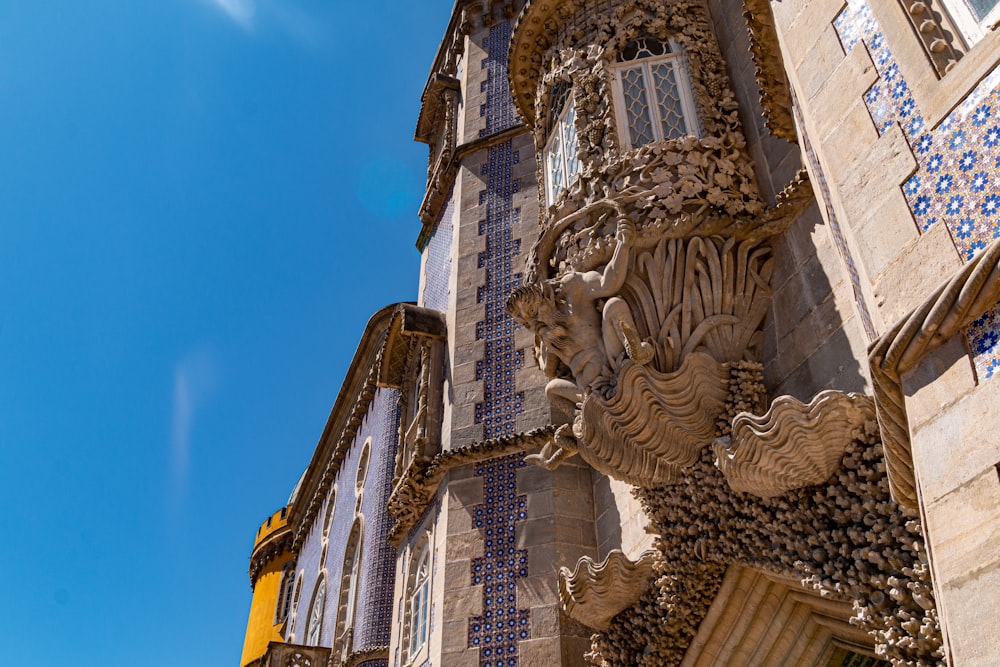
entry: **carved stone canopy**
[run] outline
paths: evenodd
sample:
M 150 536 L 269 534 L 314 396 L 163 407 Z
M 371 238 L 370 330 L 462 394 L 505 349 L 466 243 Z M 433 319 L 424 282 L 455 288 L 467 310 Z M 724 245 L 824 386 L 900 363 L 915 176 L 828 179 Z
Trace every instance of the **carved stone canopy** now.
M 415 338 L 442 340 L 446 337 L 446 321 L 443 313 L 432 309 L 420 307 L 413 304 L 400 304 L 396 308 L 389 326 L 381 353 L 378 377 L 378 385 L 402 390 L 406 366 L 410 350 L 410 341 Z

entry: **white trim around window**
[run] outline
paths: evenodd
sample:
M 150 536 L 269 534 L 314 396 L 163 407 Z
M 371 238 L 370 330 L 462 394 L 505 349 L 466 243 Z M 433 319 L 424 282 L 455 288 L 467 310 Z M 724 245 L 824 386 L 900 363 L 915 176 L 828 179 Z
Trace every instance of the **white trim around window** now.
M 547 202 L 552 205 L 563 190 L 571 183 L 580 169 L 580 163 L 578 156 L 579 143 L 576 127 L 576 110 L 572 90 L 568 90 L 565 105 L 553 126 L 543 154 Z
M 629 46 L 631 57 L 623 58 L 613 66 L 614 82 L 614 98 L 619 136 L 625 149 L 638 148 L 648 143 L 700 135 L 700 127 L 683 50 L 672 40 L 662 41 L 643 37 Z M 646 49 L 647 43 L 656 45 Z

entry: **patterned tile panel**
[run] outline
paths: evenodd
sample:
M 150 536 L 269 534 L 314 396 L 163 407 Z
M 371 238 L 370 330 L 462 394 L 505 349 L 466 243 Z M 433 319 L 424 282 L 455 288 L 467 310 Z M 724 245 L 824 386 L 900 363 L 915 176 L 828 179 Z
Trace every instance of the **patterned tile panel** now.
M 483 383 L 483 401 L 475 405 L 475 421 L 483 426 L 483 438 L 490 439 L 515 432 L 516 417 L 523 412 L 523 394 L 516 389 L 516 373 L 524 364 L 524 355 L 514 344 L 514 323 L 504 308 L 506 298 L 522 279 L 513 270 L 513 262 L 520 252 L 520 241 L 513 236 L 521 214 L 512 202 L 521 185 L 513 175 L 513 166 L 520 161 L 511 139 L 487 148 L 487 158 L 481 169 L 486 188 L 479 193 L 479 203 L 483 211 L 477 232 L 485 238 L 485 249 L 477 259 L 485 281 L 477 290 L 477 302 L 483 305 L 484 319 L 476 323 L 476 339 L 484 341 L 484 357 L 476 363 L 476 380 Z M 529 610 L 517 607 L 517 581 L 527 575 L 527 552 L 515 548 L 516 523 L 525 520 L 526 497 L 517 493 L 516 470 L 524 465 L 523 455 L 518 454 L 476 465 L 475 474 L 483 479 L 484 503 L 475 508 L 475 526 L 483 532 L 484 556 L 472 560 L 472 582 L 483 589 L 483 614 L 469 620 L 468 647 L 479 649 L 480 667 L 517 667 L 519 658 L 519 642 L 530 637 Z M 484 44 L 488 56 L 480 63 L 487 73 L 483 86 L 487 99 L 481 111 L 486 120 L 482 136 L 505 130 L 518 122 L 509 89 L 506 57 L 512 30 L 509 21 L 492 26 Z
M 512 33 L 512 25 L 508 20 L 491 26 L 488 36 L 483 44 L 488 56 L 481 61 L 481 67 L 487 71 L 483 90 L 487 93 L 487 100 L 480 110 L 481 114 L 486 117 L 486 128 L 480 131 L 481 136 L 492 134 L 516 125 L 520 120 L 514 106 L 507 76 L 507 59 Z
M 484 480 L 484 503 L 474 508 L 474 525 L 484 532 L 484 556 L 472 560 L 472 584 L 483 586 L 483 615 L 471 618 L 469 625 L 469 647 L 479 647 L 481 667 L 517 667 L 519 655 L 518 642 L 530 638 L 530 610 L 517 607 L 517 581 L 527 576 L 527 551 L 516 547 L 516 523 L 526 519 L 526 496 L 517 494 L 517 469 L 525 466 L 523 455 L 511 455 L 477 465 L 475 474 Z
M 373 436 L 371 460 L 364 491 L 362 514 L 366 517 L 354 641 L 354 651 L 366 650 L 388 645 L 390 640 L 395 573 L 396 549 L 389 542 L 388 537 L 393 521 L 386 512 L 386 506 L 392 487 L 400 419 L 399 390 L 382 388 L 378 390 L 374 404 L 378 408 L 370 413 L 370 419 L 377 421 Z M 387 661 L 374 661 L 381 665 Z
M 833 22 L 847 51 L 863 43 L 868 48 L 880 78 L 863 97 L 880 134 L 898 122 L 918 162 L 918 171 L 903 185 L 903 191 L 919 230 L 923 233 L 939 222 L 946 226 L 958 251 L 965 261 L 969 261 L 992 240 L 1000 237 L 1000 77 L 1000 69 L 994 70 L 935 129 L 927 126 L 867 0 L 848 0 L 847 6 Z M 991 378 L 1000 366 L 1000 309 L 996 308 L 970 326 L 965 333 L 980 378 Z
M 487 215 L 479 224 L 479 234 L 486 237 L 486 250 L 479 255 L 478 264 L 485 276 L 485 283 L 478 288 L 477 301 L 484 305 L 485 319 L 476 324 L 476 339 L 484 341 L 484 358 L 476 363 L 476 379 L 483 382 L 483 401 L 475 406 L 475 421 L 483 425 L 485 439 L 490 439 L 514 432 L 515 417 L 523 411 L 523 394 L 516 391 L 515 378 L 524 361 L 524 352 L 514 348 L 514 322 L 504 309 L 506 298 L 520 283 L 521 277 L 513 272 L 512 265 L 520 250 L 520 241 L 513 238 L 513 228 L 518 223 L 520 212 L 511 205 L 517 185 L 512 176 L 513 154 L 511 140 L 488 149 L 486 190 L 482 199 Z
M 427 246 L 423 291 L 420 297 L 421 305 L 446 313 L 449 306 L 449 287 L 452 268 L 452 241 L 453 237 L 455 208 L 452 191 L 448 196 L 447 203 L 442 212 Z

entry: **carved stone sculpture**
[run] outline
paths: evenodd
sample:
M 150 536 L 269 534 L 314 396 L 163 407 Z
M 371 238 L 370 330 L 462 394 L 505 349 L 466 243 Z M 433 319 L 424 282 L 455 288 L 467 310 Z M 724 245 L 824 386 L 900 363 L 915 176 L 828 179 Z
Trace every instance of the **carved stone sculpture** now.
M 634 239 L 630 224 L 618 218 L 615 245 L 603 270 L 565 268 L 554 278 L 537 281 L 515 290 L 508 302 L 508 311 L 536 334 L 550 378 L 546 395 L 565 413 L 574 416 L 572 445 L 564 428 L 562 444 L 550 443 L 538 458 L 549 467 L 574 451 L 597 470 L 636 485 L 654 485 L 674 482 L 680 468 L 693 464 L 717 434 L 719 418 L 725 411 L 733 362 L 757 359 L 761 341 L 760 328 L 770 303 L 771 252 L 758 240 L 717 237 L 673 238 L 653 223 Z M 589 220 L 576 214 L 556 226 L 577 234 L 571 223 Z M 599 216 L 586 233 L 594 232 L 609 222 Z M 535 250 L 546 250 L 544 234 Z M 589 254 L 591 262 L 599 256 L 598 247 Z M 604 207 L 592 207 L 592 215 Z M 598 310 L 599 299 L 607 299 Z
M 912 510 L 917 510 L 917 492 L 901 376 L 913 368 L 929 353 L 970 324 L 1000 300 L 1000 240 L 994 240 L 988 247 L 930 295 L 928 299 L 881 336 L 870 348 L 869 359 L 879 425 L 884 445 L 890 489 L 895 500 Z
M 649 586 L 654 576 L 653 565 L 660 553 L 652 549 L 642 553 L 636 561 L 631 561 L 621 550 L 611 550 L 602 562 L 597 563 L 589 557 L 580 558 L 572 572 L 566 567 L 560 568 L 560 602 L 565 612 L 574 619 L 590 627 L 606 631 L 612 618 L 625 609 L 636 603 Z
M 818 393 L 807 405 L 790 396 L 780 396 L 763 416 L 739 413 L 732 422 L 732 436 L 718 438 L 713 445 L 716 465 L 722 472 L 733 490 L 768 498 L 782 495 L 791 490 L 821 483 L 829 479 L 838 468 L 847 448 L 875 418 L 873 400 L 869 397 L 857 394 L 828 390 Z

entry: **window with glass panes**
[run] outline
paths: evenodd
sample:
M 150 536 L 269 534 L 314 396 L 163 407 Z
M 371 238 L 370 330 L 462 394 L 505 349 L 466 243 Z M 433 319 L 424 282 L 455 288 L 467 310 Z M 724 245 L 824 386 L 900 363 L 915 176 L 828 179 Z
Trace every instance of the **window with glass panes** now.
M 576 119 L 575 102 L 572 98 L 572 91 L 566 90 L 558 102 L 562 107 L 550 131 L 549 139 L 544 151 L 547 199 L 550 204 L 554 202 L 561 192 L 568 186 L 579 171 L 580 164 L 577 155 L 579 145 L 575 123 Z
M 409 599 L 410 615 L 408 655 L 412 657 L 424 644 L 427 638 L 428 620 L 430 552 L 429 545 L 425 539 L 418 557 L 417 566 L 413 574 L 412 586 Z
M 984 37 L 986 33 L 1000 22 L 1000 0 L 943 0 L 943 4 L 956 25 L 961 32 L 967 45 L 972 46 Z
M 674 139 L 689 135 L 699 136 L 699 126 L 692 93 L 682 51 L 672 40 L 660 40 L 649 36 L 634 41 L 623 49 L 614 68 L 616 107 L 620 137 L 627 148 L 637 148 L 652 142 Z

